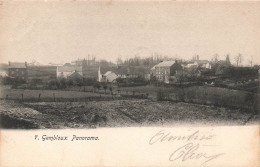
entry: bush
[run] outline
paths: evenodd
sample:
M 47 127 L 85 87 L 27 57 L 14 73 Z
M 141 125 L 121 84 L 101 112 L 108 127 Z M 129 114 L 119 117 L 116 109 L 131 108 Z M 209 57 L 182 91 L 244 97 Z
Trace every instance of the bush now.
M 13 85 L 11 86 L 16 87 L 22 84 L 25 84 L 27 82 L 25 80 L 18 78 L 11 78 L 7 76 L 6 76 L 2 78 L 2 82 L 1 83 L 5 85 Z
M 164 100 L 165 98 L 165 97 L 164 93 L 161 89 L 157 91 L 157 100 L 160 101 Z
M 118 78 L 116 79 L 118 86 L 123 86 L 121 87 L 130 86 L 143 86 L 148 84 L 148 80 L 147 82 L 144 77 L 139 77 L 135 78 Z
M 86 86 L 92 86 L 96 84 L 97 82 L 95 78 L 83 78 L 83 85 Z
M 255 93 L 251 93 L 249 92 L 247 93 L 246 93 L 245 97 L 245 101 L 247 105 L 249 110 L 256 112 L 256 111 L 258 107 L 257 104 L 258 106 L 257 102 L 258 104 L 257 99 L 257 95 Z
M 67 87 L 67 83 L 65 78 L 61 78 L 61 79 L 57 81 L 61 84 L 59 84 L 60 87 L 58 88 L 62 88 L 62 89 Z
M 254 68 L 248 67 L 229 67 L 222 70 L 224 71 L 223 75 L 227 77 L 231 78 L 235 80 L 239 80 L 244 79 L 254 78 L 258 77 L 258 70 Z

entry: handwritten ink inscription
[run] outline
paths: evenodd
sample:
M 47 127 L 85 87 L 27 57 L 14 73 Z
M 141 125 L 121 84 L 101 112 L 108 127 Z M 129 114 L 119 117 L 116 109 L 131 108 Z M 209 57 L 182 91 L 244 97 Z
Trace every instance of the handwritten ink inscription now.
M 208 155 L 207 153 L 203 152 L 199 152 L 200 144 L 195 144 L 191 142 L 191 143 L 186 144 L 177 149 L 172 153 L 171 154 L 169 158 L 170 161 L 174 161 L 179 159 L 183 162 L 187 160 L 193 160 L 204 159 L 204 162 L 201 164 L 204 164 L 214 159 L 215 159 L 224 154 L 225 153 L 221 153 L 213 155 Z
M 202 145 L 200 144 L 204 141 L 208 141 L 212 140 L 215 136 L 211 134 L 205 135 L 203 135 L 198 131 L 193 132 L 187 135 L 179 136 L 173 135 L 172 136 L 170 132 L 166 132 L 165 130 L 161 130 L 153 136 L 151 138 L 149 142 L 150 146 L 156 143 L 171 142 L 172 142 L 177 145 L 178 144 L 177 142 L 182 140 L 185 144 L 178 147 L 171 152 L 169 156 L 169 161 L 175 161 L 179 160 L 180 162 L 184 162 L 190 160 L 199 160 L 204 164 L 215 159 L 220 157 L 221 156 L 225 154 L 223 153 L 211 154 L 204 151 L 199 151 L 201 150 L 200 148 L 204 146 L 212 146 L 210 145 Z

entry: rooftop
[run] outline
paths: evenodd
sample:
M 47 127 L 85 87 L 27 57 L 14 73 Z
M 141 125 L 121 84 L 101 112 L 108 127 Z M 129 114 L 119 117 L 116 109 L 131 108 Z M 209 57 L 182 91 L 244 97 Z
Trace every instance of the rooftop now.
M 107 76 L 112 73 L 112 71 L 108 71 L 103 75 L 106 76 Z
M 195 61 L 199 64 L 205 64 L 210 62 L 207 60 L 197 60 Z
M 82 72 L 82 67 L 78 66 L 74 67 L 75 66 L 58 66 L 57 69 L 58 72 L 72 72 L 77 71 L 78 72 Z
M 17 62 L 9 62 L 8 68 L 27 68 L 25 61 L 24 63 L 18 62 Z
M 172 66 L 175 62 L 176 61 L 164 61 L 154 66 L 153 69 L 156 67 L 168 67 Z

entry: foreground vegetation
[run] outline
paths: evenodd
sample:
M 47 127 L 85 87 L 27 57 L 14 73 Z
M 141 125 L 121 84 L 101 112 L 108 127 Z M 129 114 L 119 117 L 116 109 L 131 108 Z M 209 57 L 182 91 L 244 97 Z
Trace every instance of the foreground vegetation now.
M 83 102 L 47 102 L 25 103 L 19 103 L 12 101 L 6 101 L 0 100 L 0 107 L 1 128 L 25 128 L 27 129 L 38 128 L 42 129 L 47 128 L 88 128 L 105 127 L 152 126 L 197 125 L 203 126 L 204 125 L 239 125 L 252 124 L 256 123 L 259 118 L 254 115 L 242 111 L 238 109 L 227 109 L 227 108 L 185 103 L 181 102 L 176 103 L 167 101 L 135 100 L 128 100 L 106 101 L 99 102 L 95 101 Z

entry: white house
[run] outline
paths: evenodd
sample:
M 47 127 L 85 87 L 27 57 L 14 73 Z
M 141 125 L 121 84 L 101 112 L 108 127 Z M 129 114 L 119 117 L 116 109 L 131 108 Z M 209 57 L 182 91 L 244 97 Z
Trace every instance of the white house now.
M 209 61 L 207 60 L 196 60 L 194 64 L 198 65 L 196 66 L 201 66 L 202 68 L 211 69 L 211 66 Z
M 1 71 L 0 74 L 1 77 L 5 77 L 8 76 L 7 72 L 3 71 Z
M 196 60 L 193 62 L 191 62 L 183 66 L 185 68 L 196 68 L 200 66 L 203 68 L 210 69 L 211 69 L 211 65 L 209 61 L 207 60 Z
M 102 75 L 102 81 L 107 82 L 114 82 L 118 77 L 115 73 L 111 71 L 107 71 L 106 73 Z

